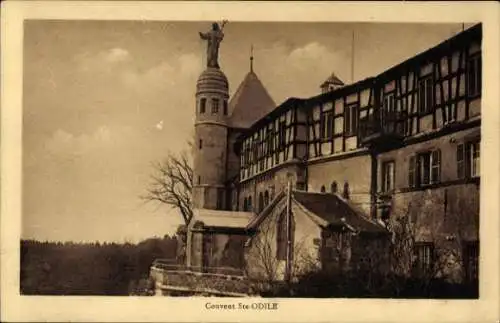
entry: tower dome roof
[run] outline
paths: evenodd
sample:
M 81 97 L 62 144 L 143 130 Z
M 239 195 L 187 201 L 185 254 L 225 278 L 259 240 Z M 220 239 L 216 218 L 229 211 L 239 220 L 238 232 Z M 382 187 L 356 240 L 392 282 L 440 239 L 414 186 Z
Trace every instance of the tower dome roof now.
M 226 76 L 220 69 L 216 68 L 209 67 L 201 73 L 198 79 L 197 84 L 197 94 L 204 92 L 217 92 L 223 94 L 228 95 L 229 86 L 228 81 Z

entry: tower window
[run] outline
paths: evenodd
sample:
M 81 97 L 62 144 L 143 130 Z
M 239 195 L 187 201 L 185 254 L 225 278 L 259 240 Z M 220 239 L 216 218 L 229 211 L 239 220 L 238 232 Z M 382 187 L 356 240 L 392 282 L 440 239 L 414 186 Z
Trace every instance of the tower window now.
M 321 193 L 325 193 L 326 191 L 326 189 L 324 185 L 323 186 L 322 185 L 320 189 Z
M 201 184 L 201 176 L 198 176 L 198 184 Z
M 223 103 L 223 111 L 224 115 L 228 115 L 228 104 L 227 100 L 224 100 Z
M 199 149 L 202 149 L 203 146 L 203 142 L 201 138 L 199 141 Z
M 212 113 L 214 114 L 218 113 L 219 109 L 219 99 L 215 98 L 213 98 L 212 101 Z
M 201 114 L 205 113 L 206 109 L 206 98 L 201 98 L 200 101 L 200 114 Z

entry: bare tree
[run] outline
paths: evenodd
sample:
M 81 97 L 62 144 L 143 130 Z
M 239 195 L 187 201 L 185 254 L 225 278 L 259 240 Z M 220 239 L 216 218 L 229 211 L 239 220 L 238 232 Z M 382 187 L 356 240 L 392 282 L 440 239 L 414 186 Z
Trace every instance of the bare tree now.
M 190 223 L 193 215 L 192 206 L 193 170 L 190 162 L 188 150 L 184 150 L 177 154 L 170 153 L 163 161 L 153 165 L 155 171 L 151 178 L 151 182 L 147 190 L 147 194 L 141 198 L 149 201 L 154 201 L 168 205 L 179 210 L 186 226 Z

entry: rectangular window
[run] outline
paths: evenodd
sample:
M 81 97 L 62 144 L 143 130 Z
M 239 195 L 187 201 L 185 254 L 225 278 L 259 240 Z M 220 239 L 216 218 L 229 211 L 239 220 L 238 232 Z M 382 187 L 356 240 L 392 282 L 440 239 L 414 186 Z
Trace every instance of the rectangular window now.
M 254 141 L 253 146 L 252 144 L 253 156 L 253 163 L 256 163 L 258 160 L 258 145 L 257 141 Z
M 199 141 L 199 149 L 201 150 L 203 146 L 203 142 L 201 138 Z
M 469 59 L 468 63 L 467 76 L 468 91 L 469 97 L 473 97 L 481 95 L 481 74 L 482 65 L 481 56 L 479 55 Z
M 418 158 L 419 168 L 419 184 L 422 185 L 427 185 L 431 183 L 430 179 L 431 161 L 431 154 L 432 153 L 428 152 L 426 153 L 420 154 Z
M 345 107 L 344 114 L 344 125 L 345 135 L 350 136 L 354 135 L 357 133 L 358 125 L 358 107 L 357 102 L 356 104 L 352 104 Z
M 434 252 L 434 247 L 433 243 L 416 243 L 415 246 L 416 263 L 416 267 L 421 274 L 427 273 L 432 270 L 433 266 Z
M 395 162 L 393 161 L 387 161 L 389 162 L 384 162 L 382 165 L 382 191 L 384 192 L 388 192 L 394 190 L 395 182 Z
M 273 128 L 269 126 L 266 139 L 267 143 L 267 156 L 273 155 L 272 154 L 274 150 L 273 143 L 274 143 L 273 136 Z
M 433 88 L 433 80 L 431 75 L 420 80 L 419 81 L 418 95 L 419 101 L 419 110 L 420 114 L 426 114 L 432 111 L 434 98 L 433 96 L 434 92 Z
M 480 144 L 479 142 L 475 142 L 470 144 L 470 153 L 471 173 L 471 177 L 479 177 L 480 173 Z
M 200 101 L 200 114 L 201 114 L 205 113 L 206 109 L 206 98 L 201 98 Z
M 284 122 L 280 122 L 279 125 L 279 144 L 280 150 L 283 150 L 285 148 L 286 144 L 286 123 Z
M 409 186 L 414 187 L 423 186 L 440 182 L 441 164 L 441 154 L 440 150 L 435 150 L 418 154 L 417 156 L 410 157 L 409 170 Z
M 213 98 L 212 101 L 212 112 L 213 114 L 218 113 L 219 109 L 219 99 L 215 98 Z
M 394 95 L 393 93 L 388 93 L 384 95 L 383 105 L 384 107 L 384 111 L 387 113 L 393 113 L 395 112 Z
M 440 150 L 433 150 L 431 154 L 431 183 L 436 183 L 440 182 L 440 172 L 441 158 L 441 154 Z
M 476 141 L 457 145 L 457 151 L 456 155 L 457 163 L 457 178 L 461 179 L 466 178 L 472 178 L 480 176 L 480 141 Z
M 333 128 L 333 112 L 331 111 L 327 111 L 329 112 L 324 112 L 321 116 L 320 127 L 321 127 L 320 131 L 321 139 L 330 139 L 332 138 Z
M 478 279 L 479 275 L 479 241 L 473 241 L 471 242 L 464 242 L 463 253 L 463 260 L 464 258 L 463 264 L 465 268 L 466 279 L 470 282 Z

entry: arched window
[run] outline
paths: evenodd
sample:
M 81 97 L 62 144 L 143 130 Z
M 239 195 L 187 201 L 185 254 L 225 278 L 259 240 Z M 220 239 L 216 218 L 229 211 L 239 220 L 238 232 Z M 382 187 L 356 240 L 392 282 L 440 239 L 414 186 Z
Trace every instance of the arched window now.
M 331 193 L 334 194 L 338 192 L 338 185 L 336 181 L 334 181 L 331 185 Z
M 252 198 L 250 195 L 248 198 L 248 211 L 252 211 Z
M 344 185 L 343 196 L 345 199 L 349 199 L 350 195 L 349 185 L 348 182 L 345 182 Z
M 264 206 L 267 207 L 267 205 L 268 205 L 270 201 L 269 200 L 269 192 L 266 190 L 264 194 Z
M 326 191 L 326 189 L 324 185 L 320 187 L 322 188 L 320 189 L 321 191 L 321 193 L 325 193 Z
M 260 212 L 262 211 L 264 207 L 264 203 L 263 194 L 262 192 L 259 193 L 258 202 L 258 210 L 256 211 Z

